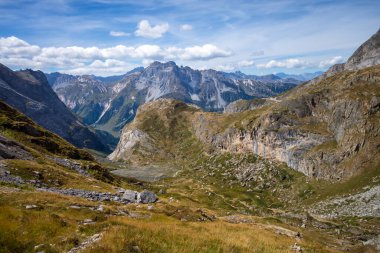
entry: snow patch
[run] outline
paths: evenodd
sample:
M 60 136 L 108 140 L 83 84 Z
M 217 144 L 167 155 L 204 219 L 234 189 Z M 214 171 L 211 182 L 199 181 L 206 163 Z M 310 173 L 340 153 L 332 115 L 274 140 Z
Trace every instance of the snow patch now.
M 111 105 L 111 101 L 110 101 L 104 105 L 104 108 L 101 114 L 97 120 L 94 124 L 97 124 L 102 118 L 108 110 L 109 109 Z

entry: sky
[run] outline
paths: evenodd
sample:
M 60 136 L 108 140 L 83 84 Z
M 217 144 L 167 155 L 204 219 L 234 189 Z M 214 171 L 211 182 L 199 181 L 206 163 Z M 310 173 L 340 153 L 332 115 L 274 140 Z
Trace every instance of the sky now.
M 179 65 L 187 66 L 197 69 L 214 69 L 228 72 L 241 71 L 245 73 L 261 75 L 282 72 L 294 74 L 319 71 L 323 71 L 333 64 L 343 62 L 365 41 L 380 28 L 380 0 L 335 0 L 284 0 L 272 1 L 240 0 L 169 0 L 165 1 L 151 0 L 33 0 L 0 0 L 0 62 L 14 70 L 28 68 L 50 72 L 57 71 L 72 74 L 92 74 L 104 76 L 122 74 L 138 66 L 147 66 L 153 61 L 174 61 Z

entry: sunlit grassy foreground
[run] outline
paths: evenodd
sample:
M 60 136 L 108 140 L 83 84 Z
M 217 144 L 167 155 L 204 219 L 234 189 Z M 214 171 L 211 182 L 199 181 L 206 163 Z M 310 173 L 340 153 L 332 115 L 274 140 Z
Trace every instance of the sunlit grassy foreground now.
M 101 212 L 89 209 L 99 204 L 85 200 L 53 194 L 24 191 L 15 191 L 7 187 L 1 187 L 0 204 L 0 252 L 36 252 L 43 250 L 47 253 L 52 252 L 65 252 L 78 245 L 91 235 L 98 233 L 103 235 L 102 239 L 89 247 L 83 252 L 137 252 L 181 252 L 293 252 L 290 247 L 296 242 L 295 238 L 277 234 L 263 223 L 243 224 L 232 224 L 222 220 L 203 222 L 185 222 L 173 217 L 168 216 L 160 211 L 166 204 L 161 204 L 149 212 L 144 204 L 138 208 L 134 205 L 104 205 L 105 211 Z M 298 243 L 309 252 L 335 252 L 324 250 L 324 246 L 308 239 L 303 239 Z M 140 218 L 134 218 L 130 215 L 122 216 L 115 216 L 115 210 L 122 210 L 126 213 L 140 213 Z M 94 220 L 94 224 L 86 225 L 81 224 L 86 219 Z M 39 207 L 28 210 L 25 206 L 32 203 Z M 80 209 L 72 208 L 79 205 Z

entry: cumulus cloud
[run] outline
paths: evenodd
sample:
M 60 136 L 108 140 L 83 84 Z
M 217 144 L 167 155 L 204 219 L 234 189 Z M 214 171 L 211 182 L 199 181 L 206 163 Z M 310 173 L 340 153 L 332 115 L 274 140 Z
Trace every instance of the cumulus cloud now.
M 26 55 L 35 55 L 39 54 L 40 50 L 41 50 L 39 46 L 31 45 L 25 41 L 13 36 L 9 37 L 5 37 L 7 38 L 1 37 L 0 40 L 0 54 L 3 55 L 8 55 L 12 56 L 15 55 L 19 56 Z
M 194 28 L 190 25 L 188 24 L 184 24 L 180 26 L 180 30 L 184 31 L 188 31 L 193 29 Z
M 342 63 L 343 61 L 343 57 L 341 56 L 336 56 L 330 59 L 324 60 L 319 63 L 319 67 L 322 68 L 328 67 L 338 63 Z
M 130 36 L 130 33 L 128 33 L 121 31 L 110 31 L 110 36 L 117 37 L 121 37 Z
M 325 68 L 335 64 L 344 62 L 344 61 L 343 57 L 339 56 L 335 56 L 330 59 L 323 60 L 319 62 L 317 61 L 310 62 L 303 59 L 292 58 L 280 61 L 274 60 L 270 60 L 269 62 L 265 63 L 257 64 L 256 67 L 259 68 L 264 68 L 268 69 L 273 68 L 286 68 L 290 69 L 295 68 Z
M 310 64 L 304 60 L 295 58 L 292 58 L 281 61 L 273 60 L 272 60 L 266 63 L 259 64 L 255 65 L 259 68 L 264 68 L 268 69 L 273 68 L 304 68 L 310 66 Z
M 92 74 L 96 73 L 98 75 L 108 76 L 114 74 L 125 73 L 127 69 L 130 69 L 137 66 L 133 65 L 130 65 L 125 62 L 113 59 L 108 59 L 104 61 L 98 60 L 94 61 L 88 65 L 83 66 L 74 68 L 66 69 L 62 71 L 69 74 L 79 75 L 80 74 Z
M 178 54 L 180 59 L 183 60 L 204 60 L 214 58 L 223 57 L 227 57 L 232 55 L 232 52 L 221 49 L 216 46 L 212 44 L 206 44 L 202 46 L 197 46 L 187 47 L 183 49 L 177 49 Z
M 12 67 L 23 68 L 37 68 L 45 70 L 53 67 L 69 73 L 77 74 L 81 73 L 85 74 L 90 73 L 98 74 L 99 72 L 104 73 L 108 67 L 112 73 L 117 72 L 122 73 L 126 71 L 127 62 L 135 62 L 139 60 L 143 61 L 144 65 L 154 60 L 177 60 L 192 61 L 190 60 L 205 61 L 220 57 L 228 57 L 233 53 L 222 49 L 214 45 L 210 44 L 182 48 L 176 47 L 168 47 L 164 48 L 157 45 L 149 44 L 140 45 L 135 47 L 122 45 L 104 48 L 71 46 L 67 47 L 41 47 L 36 45 L 32 45 L 25 41 L 15 37 L 10 37 L 6 38 L 0 38 L 0 62 Z
M 158 24 L 152 27 L 148 20 L 141 20 L 139 23 L 135 32 L 136 37 L 137 36 L 149 38 L 158 38 L 162 37 L 164 33 L 166 33 L 169 29 L 169 25 L 168 23 Z

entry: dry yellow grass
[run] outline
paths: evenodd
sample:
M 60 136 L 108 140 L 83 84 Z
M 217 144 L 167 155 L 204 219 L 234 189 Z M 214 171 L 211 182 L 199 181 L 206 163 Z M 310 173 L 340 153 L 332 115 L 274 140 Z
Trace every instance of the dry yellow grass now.
M 223 221 L 207 222 L 183 222 L 160 215 L 156 215 L 152 219 L 144 220 L 140 220 L 120 217 L 109 220 L 113 225 L 104 235 L 101 241 L 93 247 L 86 250 L 87 253 L 94 252 L 136 252 L 136 245 L 143 252 L 182 252 L 180 253 L 192 252 L 269 252 L 273 253 L 278 252 L 284 253 L 289 252 L 293 252 L 290 247 L 296 242 L 295 238 L 291 238 L 283 235 L 278 235 L 274 231 L 267 229 L 262 226 L 253 224 L 231 224 Z M 317 245 L 302 241 L 298 243 L 304 246 L 308 252 L 335 252 L 323 248 L 323 245 Z

